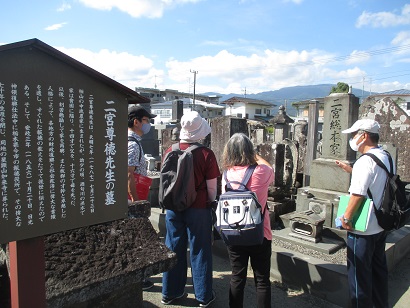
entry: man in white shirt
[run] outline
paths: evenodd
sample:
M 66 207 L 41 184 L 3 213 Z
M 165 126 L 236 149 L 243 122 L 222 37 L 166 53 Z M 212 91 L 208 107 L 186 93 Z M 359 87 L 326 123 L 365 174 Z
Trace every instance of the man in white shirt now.
M 351 307 L 388 307 L 388 274 L 385 251 L 386 232 L 379 225 L 373 209 L 369 220 L 368 227 L 365 232 L 354 230 L 351 222 L 352 218 L 367 195 L 368 190 L 370 190 L 376 208 L 380 207 L 387 175 L 385 171 L 369 156 L 363 155 L 354 164 L 353 168 L 339 161 L 335 163 L 344 170 L 352 173 L 351 182 L 349 189 L 350 197 L 347 208 L 341 219 L 343 228 L 348 230 L 347 239 L 347 257 L 348 279 L 351 303 Z M 362 119 L 355 122 L 352 127 L 341 132 L 352 134 L 349 143 L 352 150 L 362 153 L 373 153 L 390 169 L 387 153 L 378 146 L 380 125 L 376 121 L 369 119 Z

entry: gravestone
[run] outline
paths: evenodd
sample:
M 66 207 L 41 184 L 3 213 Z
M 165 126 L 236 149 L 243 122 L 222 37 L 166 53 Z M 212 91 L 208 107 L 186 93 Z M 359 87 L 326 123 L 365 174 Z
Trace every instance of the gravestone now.
M 226 116 L 222 117 L 214 118 L 211 121 L 211 148 L 214 152 L 217 160 L 218 166 L 221 168 L 222 155 L 224 147 L 230 138 L 234 133 L 243 133 L 249 137 L 248 128 L 246 119 Z
M 380 125 L 380 142 L 388 142 L 392 144 L 397 148 L 397 158 L 396 164 L 397 168 L 397 172 L 403 181 L 410 182 L 410 143 L 409 139 L 410 125 L 410 118 L 403 109 L 401 109 L 389 96 L 376 101 L 373 99 L 368 99 L 363 102 L 359 108 L 360 118 L 368 118 L 376 120 Z M 394 160 L 396 157 L 389 149 L 387 149 L 392 155 Z
M 350 176 L 335 164 L 336 159 L 349 163 L 353 163 L 356 158 L 356 153 L 350 149 L 349 142 L 350 135 L 346 134 L 342 134 L 341 131 L 350 127 L 356 121 L 358 117 L 359 99 L 351 94 L 335 93 L 325 98 L 324 107 L 324 117 L 322 147 L 322 156 L 312 162 L 311 169 L 311 178 L 310 187 L 336 191 L 347 191 L 349 186 Z
M 295 123 L 293 127 L 293 141 L 295 141 L 298 145 L 298 154 L 297 173 L 303 173 L 304 169 L 304 159 L 306 155 L 307 139 L 307 121 L 303 120 Z
M 340 160 L 346 163 L 353 163 L 356 157 L 356 153 L 350 149 L 348 141 L 350 137 L 348 134 L 342 134 L 341 131 L 350 127 L 358 119 L 359 103 L 359 99 L 350 93 L 333 93 L 324 99 L 324 117 L 322 147 L 322 156 L 312 161 L 310 172 L 310 185 L 303 187 L 298 190 L 296 207 L 297 211 L 313 210 L 318 215 L 325 219 L 325 225 L 331 228 L 334 224 L 334 219 L 333 214 L 336 213 L 340 195 L 347 194 L 350 182 L 350 174 L 345 172 L 335 164 L 335 160 Z
M 294 120 L 287 115 L 286 112 L 285 108 L 283 105 L 279 107 L 279 111 L 277 115 L 272 118 L 269 122 L 273 124 L 275 129 L 274 134 L 274 140 L 275 142 L 279 142 L 289 137 L 289 128 L 290 128 L 289 124 L 294 122 Z

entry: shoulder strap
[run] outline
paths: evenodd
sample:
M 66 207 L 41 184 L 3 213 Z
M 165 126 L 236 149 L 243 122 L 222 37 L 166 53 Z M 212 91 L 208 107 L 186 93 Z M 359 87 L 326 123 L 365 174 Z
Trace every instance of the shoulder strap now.
M 172 144 L 171 149 L 171 151 L 175 151 L 180 150 L 179 142 Z
M 387 155 L 389 160 L 390 168 L 391 172 L 388 171 L 387 168 L 383 162 L 375 155 L 371 153 L 365 153 L 361 156 L 365 155 L 371 157 L 379 167 L 381 167 L 387 173 L 390 178 L 394 176 L 393 171 L 393 164 L 391 156 L 388 151 L 384 151 Z M 368 188 L 367 192 L 370 199 L 373 199 L 370 189 Z M 376 209 L 374 202 L 373 204 L 375 209 Z
M 191 152 L 198 148 L 203 147 L 205 147 L 202 144 L 198 143 L 194 142 L 196 143 L 189 144 L 191 145 L 184 151 Z
M 243 187 L 243 189 L 246 189 L 246 186 L 255 169 L 257 165 L 258 164 L 253 164 L 255 165 L 249 165 L 245 172 L 244 176 L 241 182 L 235 181 L 228 181 L 227 176 L 227 172 L 225 169 L 224 174 L 224 178 L 226 183 L 226 187 L 230 189 L 232 189 L 232 187 L 230 183 L 236 183 Z
M 142 155 L 141 145 L 139 141 L 135 138 L 131 136 L 128 136 L 128 141 L 136 142 L 138 144 L 139 148 L 139 162 L 141 162 L 141 153 Z
M 387 168 L 383 162 L 375 155 L 371 153 L 366 153 L 362 154 L 371 157 L 375 162 L 378 166 L 385 170 L 387 174 L 391 177 L 394 175 L 393 170 L 393 164 L 392 159 L 389 153 L 387 152 L 386 151 L 389 160 L 390 168 L 391 172 L 388 171 Z
M 191 152 L 198 148 L 203 147 L 205 146 L 199 143 L 191 143 L 189 147 L 185 150 L 181 150 L 179 141 L 176 143 L 172 144 L 172 151 L 180 150 L 184 152 Z
M 254 164 L 249 166 L 248 167 L 246 171 L 245 170 L 244 178 L 242 179 L 242 183 L 245 187 L 246 186 L 255 169 L 257 165 L 258 164 Z

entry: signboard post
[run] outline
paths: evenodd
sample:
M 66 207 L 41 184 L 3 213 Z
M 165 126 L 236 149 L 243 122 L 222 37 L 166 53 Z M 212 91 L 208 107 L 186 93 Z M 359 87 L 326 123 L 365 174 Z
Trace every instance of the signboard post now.
M 44 241 L 43 236 L 9 243 L 10 263 L 10 277 L 11 299 L 11 306 L 20 308 L 41 307 L 46 307 L 45 274 L 44 245 Z

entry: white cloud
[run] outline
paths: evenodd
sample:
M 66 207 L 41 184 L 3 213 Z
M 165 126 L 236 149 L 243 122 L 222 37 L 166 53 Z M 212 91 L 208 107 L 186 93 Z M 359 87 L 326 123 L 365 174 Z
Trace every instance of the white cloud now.
M 228 42 L 224 41 L 213 41 L 207 40 L 209 41 L 203 41 L 201 44 L 201 45 L 206 46 L 225 46 L 232 45 Z
M 55 24 L 46 27 L 45 30 L 50 31 L 57 30 L 61 28 L 62 27 L 68 23 L 64 22 L 63 23 Z
M 371 85 L 371 89 L 372 93 L 378 92 L 376 93 L 382 93 L 391 91 L 395 89 L 406 89 L 410 90 L 410 83 L 405 83 L 405 84 L 395 81 L 393 82 L 385 82 L 378 84 Z
M 361 66 L 346 66 L 346 62 L 355 58 L 364 59 L 359 54 L 367 54 L 361 51 L 353 51 L 349 57 L 338 57 L 334 55 L 320 50 L 284 51 L 267 49 L 259 53 L 254 53 L 247 56 L 234 54 L 226 50 L 221 51 L 214 55 L 197 57 L 187 61 L 180 61 L 176 59 L 169 59 L 166 63 L 166 69 L 157 68 L 153 60 L 142 55 L 135 55 L 125 52 L 112 51 L 105 49 L 95 52 L 83 49 L 69 49 L 60 47 L 59 50 L 132 89 L 136 87 L 148 87 L 152 88 L 156 85 L 160 89 L 168 88 L 193 93 L 193 70 L 197 70 L 196 81 L 196 93 L 210 92 L 229 93 L 241 93 L 246 88 L 247 93 L 257 93 L 292 86 L 344 82 L 356 88 L 362 88 L 363 76 L 366 76 L 366 82 L 372 78 L 377 82 L 376 75 L 370 76 Z M 409 87 L 399 83 L 387 83 L 382 87 L 386 91 Z M 382 92 L 378 84 L 372 84 L 373 91 Z
M 305 0 L 284 0 L 284 2 L 292 2 L 296 4 L 299 4 L 303 2 Z
M 62 12 L 68 10 L 72 9 L 71 8 L 71 5 L 64 2 L 58 9 L 57 7 L 57 10 L 58 12 Z
M 107 10 L 109 11 L 115 8 L 135 18 L 143 17 L 154 18 L 158 18 L 162 17 L 165 9 L 181 4 L 190 3 L 195 3 L 203 0 L 78 0 L 83 4 L 88 7 L 101 10 Z
M 398 33 L 392 41 L 392 45 L 401 46 L 401 48 L 399 48 L 395 54 L 409 54 L 410 52 L 410 47 L 409 49 L 410 43 L 410 31 L 402 31 Z
M 197 88 L 199 92 L 215 91 L 226 93 L 233 88 L 242 88 L 246 86 L 249 90 L 249 93 L 253 93 L 280 88 L 293 85 L 310 84 L 314 84 L 320 80 L 334 78 L 337 73 L 326 66 L 335 64 L 327 60 L 332 56 L 318 50 L 306 51 L 289 51 L 289 52 L 266 50 L 261 54 L 253 54 L 249 56 L 236 55 L 224 50 L 213 56 L 204 56 L 196 58 L 186 62 L 170 59 L 167 63 L 169 78 L 176 82 L 185 82 L 190 76 L 190 69 L 198 70 L 197 81 Z M 358 74 L 363 75 L 363 72 L 357 70 L 342 72 L 339 74 L 348 77 Z M 207 84 L 212 85 L 213 89 L 210 88 Z
M 346 61 L 347 66 L 348 65 L 360 63 L 363 63 L 367 61 L 371 58 L 369 53 L 365 51 L 360 51 L 354 50 L 349 56 Z
M 106 49 L 101 50 L 98 52 L 93 52 L 89 50 L 77 48 L 73 48 L 55 47 L 60 51 L 81 62 L 107 76 L 133 89 L 137 86 L 152 86 L 154 83 L 154 76 L 164 76 L 163 72 L 154 68 L 152 60 L 143 56 L 132 55 L 132 54 L 125 52 L 110 51 Z
M 403 6 L 400 14 L 396 14 L 393 12 L 383 12 L 373 13 L 364 11 L 359 17 L 356 22 L 356 27 L 359 28 L 363 26 L 370 26 L 376 28 L 381 27 L 385 27 L 383 28 L 402 25 L 410 25 L 410 3 Z

